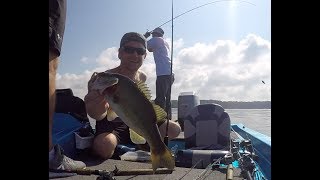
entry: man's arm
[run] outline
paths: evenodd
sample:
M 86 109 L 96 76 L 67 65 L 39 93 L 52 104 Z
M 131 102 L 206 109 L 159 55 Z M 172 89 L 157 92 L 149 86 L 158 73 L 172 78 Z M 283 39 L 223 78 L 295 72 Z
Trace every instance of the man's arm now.
M 107 114 L 107 110 L 109 107 L 109 105 L 103 96 L 96 90 L 92 90 L 93 85 L 98 73 L 94 72 L 92 76 L 88 83 L 88 93 L 84 98 L 84 102 L 85 102 L 87 114 L 92 118 L 96 120 L 100 120 L 104 119 Z
M 147 39 L 150 35 L 151 33 L 147 31 L 144 35 L 145 38 Z M 149 47 L 146 49 L 150 52 L 153 52 L 153 49 Z

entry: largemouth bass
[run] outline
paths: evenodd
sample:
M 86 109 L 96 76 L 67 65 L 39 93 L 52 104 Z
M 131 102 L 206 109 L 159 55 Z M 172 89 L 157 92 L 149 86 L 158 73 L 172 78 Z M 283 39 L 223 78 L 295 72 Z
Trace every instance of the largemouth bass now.
M 165 167 L 172 170 L 175 165 L 175 161 L 168 147 L 164 143 L 161 137 L 157 124 L 157 119 L 161 119 L 160 114 L 161 108 L 150 101 L 151 95 L 149 90 L 143 82 L 136 83 L 127 77 L 116 73 L 111 73 L 103 72 L 96 75 L 98 76 L 94 83 L 94 89 L 98 89 L 102 95 L 104 95 L 109 104 L 112 109 L 122 120 L 128 127 L 141 136 L 148 142 L 151 152 L 151 158 L 153 171 L 155 172 L 158 167 Z

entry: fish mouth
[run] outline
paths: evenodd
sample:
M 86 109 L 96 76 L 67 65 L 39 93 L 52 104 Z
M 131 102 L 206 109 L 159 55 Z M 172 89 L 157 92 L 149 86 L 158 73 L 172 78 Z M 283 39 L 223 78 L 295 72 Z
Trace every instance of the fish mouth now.
M 103 95 L 107 93 L 106 92 L 110 89 L 112 89 L 118 84 L 119 80 L 118 78 L 115 78 L 111 77 L 113 78 L 106 77 L 108 78 L 100 77 L 96 80 L 96 88 L 99 92 L 99 93 Z

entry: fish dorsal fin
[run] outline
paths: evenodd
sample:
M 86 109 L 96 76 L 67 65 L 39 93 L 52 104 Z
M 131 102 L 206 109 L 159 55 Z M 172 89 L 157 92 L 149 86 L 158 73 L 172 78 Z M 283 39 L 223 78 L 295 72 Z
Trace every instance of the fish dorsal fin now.
M 152 102 L 153 107 L 156 115 L 157 121 L 158 122 L 165 120 L 165 119 L 167 116 L 167 114 L 164 109 L 163 109 L 158 105 L 156 105 L 156 104 Z
M 146 142 L 146 140 L 141 136 L 130 128 L 129 130 L 130 134 L 130 138 L 133 143 L 136 144 L 145 144 Z
M 151 102 L 151 103 L 153 106 L 153 108 L 155 112 L 157 118 L 157 122 L 164 120 L 166 118 L 167 114 L 161 107 L 155 104 L 153 103 L 155 102 Z M 148 87 L 145 82 L 139 81 L 137 84 L 138 88 L 145 96 L 148 100 L 151 100 L 151 93 Z
M 138 88 L 145 96 L 149 101 L 151 98 L 151 93 L 147 85 L 145 85 L 147 84 L 141 81 L 140 80 L 137 84 Z

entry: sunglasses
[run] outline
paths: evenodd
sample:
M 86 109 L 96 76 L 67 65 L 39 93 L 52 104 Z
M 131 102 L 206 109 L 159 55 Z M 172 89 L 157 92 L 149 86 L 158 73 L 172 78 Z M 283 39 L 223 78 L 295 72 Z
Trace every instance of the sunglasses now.
M 125 52 L 129 54 L 134 54 L 132 53 L 137 52 L 138 55 L 144 55 L 146 53 L 146 49 L 142 48 L 138 48 L 127 46 L 123 46 L 122 48 Z

